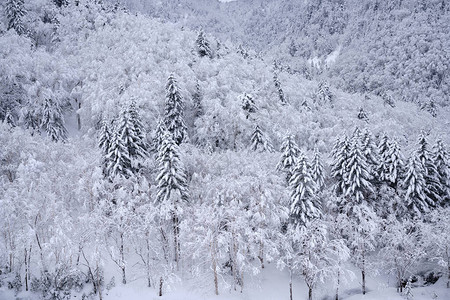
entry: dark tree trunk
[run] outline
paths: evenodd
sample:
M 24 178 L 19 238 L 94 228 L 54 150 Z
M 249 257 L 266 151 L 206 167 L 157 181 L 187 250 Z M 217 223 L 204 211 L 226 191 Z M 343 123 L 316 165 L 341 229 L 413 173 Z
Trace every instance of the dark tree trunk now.
M 365 275 L 366 277 L 365 270 L 365 253 L 363 249 L 362 258 L 362 268 L 361 272 L 362 278 L 362 294 L 365 295 L 366 293 L 366 280 Z
M 290 290 L 290 300 L 293 300 L 293 296 L 292 285 L 292 270 L 290 265 L 290 271 L 289 269 L 290 273 L 290 280 L 289 284 Z
M 363 269 L 361 273 L 362 275 L 362 294 L 365 295 L 366 293 L 366 287 L 365 276 L 365 272 Z
M 173 221 L 174 239 L 174 246 L 175 254 L 174 252 L 175 258 L 175 263 L 176 261 L 177 270 L 179 270 L 179 257 L 180 253 L 179 234 L 179 221 L 178 216 L 177 216 L 174 211 L 173 216 Z
M 28 269 L 29 265 L 28 258 L 27 248 L 26 247 L 24 253 L 24 257 L 25 261 L 24 259 L 25 271 L 25 290 L 27 291 L 29 290 L 28 285 L 28 274 L 29 270 Z
M 218 280 L 217 269 L 216 250 L 216 244 L 215 237 L 213 241 L 211 244 L 211 251 L 212 265 L 214 276 L 214 280 L 215 294 L 218 295 L 219 295 L 218 286 Z
M 159 293 L 160 298 L 163 294 L 163 278 L 161 275 L 160 279 L 159 292 Z
M 120 248 L 120 257 L 121 261 L 122 277 L 122 283 L 125 284 L 127 283 L 126 276 L 126 269 L 124 255 L 124 244 L 123 233 L 121 233 L 120 236 L 120 243 L 121 241 Z
M 309 286 L 308 299 L 308 300 L 312 300 L 312 291 L 313 291 L 311 286 L 310 288 Z
M 80 114 L 81 113 L 77 112 L 77 126 L 78 130 L 81 130 L 81 119 Z M 81 109 L 81 102 L 78 102 L 78 109 Z
M 339 294 L 340 278 L 340 269 L 337 274 L 337 285 L 336 289 L 335 300 L 339 300 Z

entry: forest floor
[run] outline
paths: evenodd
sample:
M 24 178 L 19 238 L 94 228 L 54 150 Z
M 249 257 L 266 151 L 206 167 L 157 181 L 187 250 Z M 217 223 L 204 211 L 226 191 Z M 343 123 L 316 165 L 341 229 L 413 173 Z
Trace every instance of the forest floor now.
M 247 276 L 244 289 L 242 293 L 225 284 L 223 280 L 219 281 L 219 296 L 214 295 L 213 282 L 207 273 L 195 279 L 172 280 L 171 286 L 167 286 L 163 296 L 159 297 L 155 289 L 146 287 L 145 279 L 141 277 L 131 277 L 126 286 L 118 282 L 119 274 L 112 268 L 106 272 L 111 275 L 105 277 L 106 283 L 115 275 L 117 285 L 111 289 L 103 291 L 103 300 L 238 300 L 270 300 L 289 299 L 289 276 L 286 270 L 278 271 L 273 264 L 267 266 L 261 273 L 255 276 Z M 354 277 L 342 284 L 340 290 L 340 299 L 353 300 L 405 300 L 406 297 L 396 292 L 395 279 L 387 275 L 369 276 L 367 283 L 367 293 L 363 296 L 361 292 L 359 274 L 353 269 L 355 275 L 349 277 Z M 437 283 L 427 286 L 413 287 L 411 300 L 450 300 L 450 289 L 447 289 L 445 279 L 441 278 Z M 314 291 L 313 300 L 334 300 L 333 283 L 325 282 L 317 285 Z M 17 296 L 3 285 L 0 289 L 0 300 L 10 300 L 14 299 L 29 300 L 36 300 L 40 298 L 36 295 L 28 292 L 21 292 Z M 300 277 L 295 277 L 293 281 L 293 300 L 306 300 L 308 293 L 307 287 Z M 86 287 L 84 291 L 77 293 L 73 293 L 71 299 L 81 299 L 83 292 L 88 294 L 90 287 Z M 184 278 L 188 278 L 185 273 Z M 98 299 L 96 295 L 93 299 Z
M 280 271 L 270 265 L 257 276 L 247 277 L 246 285 L 242 293 L 229 287 L 224 288 L 223 281 L 219 296 L 214 295 L 213 282 L 209 285 L 204 278 L 200 281 L 197 279 L 174 282 L 173 287 L 169 287 L 162 297 L 157 296 L 157 290 L 145 286 L 145 280 L 141 278 L 132 279 L 126 286 L 119 283 L 112 289 L 103 291 L 103 300 L 270 300 L 289 299 L 289 276 L 287 271 Z M 354 278 L 341 286 L 340 299 L 353 300 L 403 300 L 407 298 L 396 292 L 393 279 L 385 275 L 380 275 L 376 277 L 369 277 L 367 284 L 368 292 L 364 297 L 361 293 L 359 277 L 353 276 Z M 446 281 L 442 278 L 433 285 L 412 288 L 413 300 L 450 300 L 450 289 L 446 289 Z M 28 292 L 22 292 L 16 295 L 4 285 L 0 290 L 0 300 L 11 300 L 15 299 L 26 300 L 38 300 L 39 296 Z M 333 284 L 325 282 L 317 285 L 312 298 L 318 300 L 334 300 Z M 301 278 L 293 278 L 293 300 L 307 300 L 308 291 Z M 73 293 L 71 299 L 81 299 L 83 291 L 79 293 Z M 97 295 L 92 299 L 98 299 Z

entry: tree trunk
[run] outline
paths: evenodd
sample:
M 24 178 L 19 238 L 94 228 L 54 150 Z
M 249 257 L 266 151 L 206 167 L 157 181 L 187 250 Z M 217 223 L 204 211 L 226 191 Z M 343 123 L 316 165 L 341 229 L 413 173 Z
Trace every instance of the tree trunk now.
M 398 292 L 401 293 L 403 292 L 403 281 L 402 283 L 404 276 L 404 272 L 402 272 L 402 270 L 400 266 L 397 266 L 397 272 L 398 288 Z
M 446 250 L 447 262 L 447 267 L 448 265 L 447 270 L 448 274 L 447 281 L 447 288 L 450 288 L 450 255 L 448 246 L 446 246 Z
M 361 271 L 362 277 L 362 294 L 364 295 L 366 294 L 366 290 L 365 275 L 365 270 L 363 270 Z
M 363 249 L 362 258 L 362 268 L 361 272 L 362 278 L 362 294 L 365 295 L 366 293 L 366 289 L 365 268 L 365 253 Z
M 161 275 L 160 279 L 159 292 L 159 293 L 160 298 L 163 294 L 163 278 Z
M 121 261 L 122 277 L 122 283 L 125 284 L 127 283 L 126 276 L 126 269 L 124 255 L 124 244 L 123 233 L 121 233 L 120 236 L 120 257 Z
M 96 280 L 97 284 L 96 282 L 97 289 L 99 296 L 99 300 L 102 300 L 102 293 L 100 285 L 101 284 L 101 280 L 99 271 L 98 260 L 96 263 Z
M 448 271 L 447 284 L 447 288 L 450 288 L 450 264 L 448 267 Z
M 339 294 L 340 278 L 340 270 L 338 270 L 337 277 L 337 283 L 335 296 L 335 300 L 339 300 Z
M 28 285 L 28 271 L 29 273 L 28 268 L 29 265 L 28 260 L 28 256 L 27 249 L 25 246 L 24 257 L 25 273 L 25 290 L 27 291 L 29 290 Z
M 146 269 L 148 285 L 149 289 L 152 285 L 151 283 L 150 266 L 150 246 L 149 237 L 149 233 L 147 230 L 146 235 L 146 242 L 147 250 L 146 261 L 147 259 L 146 265 Z
M 173 214 L 173 221 L 174 239 L 174 246 L 175 254 L 174 252 L 175 258 L 174 256 L 175 259 L 177 270 L 179 270 L 179 253 L 180 251 L 179 246 L 180 248 L 179 241 L 179 221 L 178 217 L 174 211 Z
M 289 284 L 290 290 L 290 300 L 293 300 L 293 296 L 292 283 L 292 268 L 293 267 L 289 266 L 290 280 Z
M 313 291 L 311 286 L 310 288 L 309 286 L 308 299 L 308 300 L 312 300 L 312 291 Z
M 80 114 L 77 110 L 77 125 L 78 131 L 81 130 L 81 119 Z M 78 102 L 78 109 L 81 109 L 81 102 Z
M 259 254 L 258 258 L 259 258 L 261 264 L 261 268 L 264 269 L 265 265 L 264 264 L 264 245 L 262 241 L 260 241 L 260 247 Z
M 214 276 L 214 280 L 215 294 L 218 295 L 219 295 L 218 286 L 218 280 L 217 269 L 216 252 L 215 252 L 216 250 L 215 237 L 213 241 L 211 244 L 211 253 L 212 265 Z

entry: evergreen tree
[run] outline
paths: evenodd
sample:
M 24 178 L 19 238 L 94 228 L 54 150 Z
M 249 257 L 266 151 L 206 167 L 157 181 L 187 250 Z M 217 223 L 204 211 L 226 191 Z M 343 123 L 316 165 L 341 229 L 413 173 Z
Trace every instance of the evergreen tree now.
M 374 192 L 372 186 L 371 182 L 372 177 L 369 172 L 369 168 L 367 163 L 366 158 L 363 153 L 360 143 L 356 137 L 352 139 L 347 164 L 348 171 L 347 176 L 344 177 L 346 189 L 344 194 L 349 197 L 357 203 L 359 203 L 363 200 L 367 200 L 370 194 Z
M 430 208 L 435 204 L 427 198 L 424 191 L 426 183 L 424 176 L 425 172 L 423 165 L 417 153 L 413 153 L 409 159 L 406 172 L 404 181 L 403 182 L 403 186 L 406 191 L 405 196 L 406 203 L 407 207 L 411 213 L 419 216 L 423 213 L 428 212 Z
M 317 96 L 320 102 L 321 102 L 324 104 L 333 102 L 333 95 L 330 90 L 330 88 L 327 82 L 323 81 L 319 83 L 317 92 Z
M 4 120 L 4 122 L 8 124 L 12 127 L 16 127 L 16 123 L 15 118 L 11 112 L 11 110 L 9 109 L 7 109 Z
M 273 148 L 272 146 L 268 140 L 263 134 L 259 126 L 260 125 L 257 125 L 254 132 L 251 137 L 251 149 L 254 151 L 269 152 L 273 152 Z
M 381 95 L 382 100 L 383 98 L 383 103 L 385 106 L 388 105 L 392 107 L 393 109 L 396 105 L 395 106 L 395 102 L 391 95 L 385 92 L 384 91 Z
M 68 4 L 68 0 L 53 0 L 53 1 L 57 7 L 67 6 Z
M 204 114 L 204 109 L 202 103 L 202 95 L 199 82 L 197 81 L 196 85 L 196 89 L 194 94 L 193 95 L 193 99 L 195 114 L 196 119 Z
M 337 195 L 342 195 L 346 193 L 347 189 L 346 180 L 345 180 L 348 175 L 349 169 L 348 165 L 348 161 L 350 156 L 350 143 L 347 136 L 342 137 L 344 138 L 337 138 L 336 142 L 333 148 L 332 155 L 333 162 L 331 166 L 331 176 L 335 179 L 334 189 Z
M 246 110 L 246 117 L 248 120 L 250 113 L 255 113 L 258 109 L 256 105 L 252 95 L 245 93 L 244 94 L 242 97 L 242 108 L 245 112 Z
M 379 164 L 378 149 L 375 143 L 375 140 L 373 134 L 366 127 L 361 137 L 362 146 L 362 150 L 367 162 L 369 168 L 369 172 L 372 177 L 376 179 L 376 170 Z
M 28 105 L 22 110 L 21 115 L 21 121 L 25 127 L 27 129 L 31 129 L 33 136 L 34 131 L 38 131 L 40 122 L 38 116 L 36 116 L 36 112 L 34 108 L 30 107 L 30 103 L 28 103 Z
M 438 139 L 433 149 L 433 161 L 437 171 L 439 186 L 439 195 L 440 195 L 444 205 L 450 201 L 450 174 L 448 158 L 448 154 L 445 146 L 442 140 Z
M 323 188 L 325 185 L 324 170 L 320 155 L 320 154 L 317 148 L 315 148 L 314 151 L 314 155 L 313 160 L 311 166 L 311 172 L 313 180 L 314 181 L 316 186 L 319 190 Z
M 137 159 L 144 159 L 148 157 L 148 151 L 147 153 L 148 146 L 146 142 L 146 137 L 144 127 L 142 123 L 141 118 L 137 109 L 135 101 L 132 101 L 128 109 L 128 113 L 131 123 L 133 126 L 134 138 L 133 143 L 134 144 L 130 145 L 129 152 L 131 157 Z
M 197 47 L 197 51 L 201 58 L 202 57 L 207 56 L 207 57 L 212 58 L 212 53 L 211 49 L 210 44 L 207 40 L 203 31 L 200 31 L 200 32 L 197 38 L 196 43 Z
M 98 145 L 101 150 L 102 153 L 102 157 L 103 173 L 106 177 L 107 175 L 108 161 L 107 157 L 109 153 L 111 145 L 112 139 L 112 135 L 107 120 L 103 119 L 100 130 L 99 139 Z
M 184 141 L 187 136 L 187 128 L 185 123 L 183 117 L 184 110 L 183 99 L 179 91 L 177 83 L 173 75 L 170 75 L 167 82 L 166 87 L 165 119 L 165 125 L 167 129 L 172 135 L 173 140 L 179 145 Z
M 405 290 L 404 290 L 403 294 L 406 298 L 408 300 L 413 300 L 414 297 L 412 291 L 412 282 L 411 284 L 412 278 L 410 277 L 407 282 L 405 286 Z
M 434 163 L 432 154 L 429 149 L 429 145 L 427 141 L 424 133 L 422 132 L 418 140 L 418 148 L 416 152 L 418 158 L 422 164 L 424 171 L 424 178 L 425 182 L 424 193 L 427 198 L 427 202 L 432 203 L 434 202 L 433 207 L 440 203 L 442 199 L 439 192 L 440 186 L 437 169 Z
M 274 72 L 274 82 L 276 90 L 277 90 L 280 102 L 284 105 L 287 103 L 284 93 L 283 88 L 282 90 L 281 84 L 278 78 L 278 76 L 276 72 Z
M 287 181 L 288 183 L 290 180 L 291 174 L 300 153 L 300 150 L 297 145 L 295 141 L 295 137 L 289 133 L 284 139 L 280 150 L 282 153 L 281 159 L 277 165 L 277 170 L 285 172 Z
M 166 134 L 167 129 L 165 125 L 165 122 L 161 119 L 158 123 L 155 132 L 153 136 L 152 143 L 152 150 L 156 152 L 158 152 L 158 150 L 160 146 L 162 143 L 165 132 Z
M 377 176 L 379 181 L 382 182 L 389 182 L 388 173 L 389 175 L 389 168 L 387 165 L 388 156 L 390 147 L 390 140 L 386 133 L 384 133 L 380 140 L 378 147 L 379 159 L 380 157 L 379 163 L 377 167 Z
M 179 240 L 180 236 L 180 218 L 182 201 L 188 201 L 188 184 L 186 174 L 180 159 L 179 148 L 169 132 L 166 132 L 163 136 L 162 142 L 159 148 L 157 159 L 159 167 L 159 172 L 156 178 L 157 184 L 157 192 L 156 196 L 157 200 L 160 205 L 160 211 L 163 218 L 167 220 L 171 218 L 172 222 L 174 244 L 174 259 L 178 267 L 180 256 L 180 244 Z
M 297 161 L 292 171 L 292 175 L 289 181 L 289 185 L 292 190 L 291 195 L 290 214 L 294 223 L 304 225 L 311 220 L 321 216 L 321 207 L 319 202 L 315 195 L 316 187 L 313 178 L 312 179 L 310 168 L 306 159 L 303 153 L 300 153 Z
M 128 168 L 131 173 L 135 174 L 139 171 L 141 163 L 148 156 L 147 151 L 147 147 L 144 138 L 143 129 L 137 113 L 131 106 L 127 109 L 123 109 L 120 115 L 116 129 L 118 135 L 117 138 L 121 139 L 121 143 L 126 148 L 126 152 L 130 162 L 130 166 L 123 166 L 123 168 Z
M 98 145 L 104 155 L 106 156 L 109 152 L 111 141 L 112 136 L 110 128 L 108 125 L 108 121 L 105 119 L 103 119 L 101 125 L 99 138 L 99 142 Z
M 386 181 L 390 182 L 390 184 L 393 188 L 397 188 L 400 182 L 402 174 L 404 173 L 404 158 L 400 150 L 400 148 L 396 140 L 394 140 L 389 144 L 389 148 L 385 160 L 386 165 L 387 169 L 386 170 L 385 177 Z
M 122 140 L 121 131 L 116 124 L 113 132 L 110 144 L 109 151 L 105 159 L 106 161 L 105 175 L 111 178 L 118 176 L 124 176 L 126 179 L 133 175 L 131 164 L 131 159 L 129 155 L 128 148 L 123 138 Z
M 159 166 L 159 172 L 156 179 L 157 181 L 157 198 L 159 202 L 169 201 L 171 197 L 174 193 L 178 193 L 179 197 L 180 198 L 185 201 L 188 199 L 188 192 L 187 177 L 181 162 L 180 157 L 179 148 L 168 132 L 166 132 L 163 136 L 162 142 L 158 151 L 157 161 Z
M 67 139 L 67 131 L 64 125 L 64 121 L 61 108 L 57 102 L 47 97 L 44 102 L 41 113 L 42 117 L 40 126 L 47 134 L 52 140 L 56 142 L 61 140 L 64 141 Z
M 26 32 L 23 23 L 23 17 L 25 16 L 26 12 L 24 6 L 24 0 L 7 0 L 5 4 L 5 9 L 7 21 L 7 29 L 13 29 L 20 35 Z
M 361 107 L 359 110 L 358 115 L 357 114 L 358 119 L 363 120 L 367 122 L 368 122 L 369 119 L 367 114 L 365 110 Z

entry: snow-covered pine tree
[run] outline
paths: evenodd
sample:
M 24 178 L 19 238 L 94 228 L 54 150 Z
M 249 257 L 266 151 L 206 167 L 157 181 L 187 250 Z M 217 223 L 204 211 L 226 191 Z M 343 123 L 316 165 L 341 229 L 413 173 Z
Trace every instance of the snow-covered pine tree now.
M 203 31 L 200 31 L 199 33 L 196 41 L 197 51 L 201 58 L 202 57 L 207 56 L 207 57 L 212 58 L 212 53 L 211 49 L 210 44 L 207 40 Z
M 281 84 L 278 78 L 278 75 L 275 70 L 274 73 L 274 81 L 275 87 L 277 91 L 279 98 L 280 101 L 282 105 L 285 105 L 287 102 L 285 97 L 284 92 L 281 86 Z
M 30 129 L 33 135 L 35 131 L 38 131 L 40 122 L 38 116 L 36 116 L 36 112 L 34 108 L 32 108 L 29 102 L 26 107 L 25 106 L 21 112 L 20 120 L 23 125 L 24 125 L 26 129 Z
M 53 0 L 53 1 L 57 7 L 61 7 L 69 5 L 68 4 L 68 0 Z
M 312 178 L 318 190 L 321 190 L 325 185 L 325 177 L 324 170 L 322 162 L 320 155 L 320 153 L 316 147 L 314 150 L 314 154 L 313 159 L 311 165 L 311 172 Z
M 242 97 L 242 108 L 246 113 L 246 118 L 248 119 L 250 115 L 250 113 L 255 113 L 258 109 L 256 105 L 252 95 L 245 93 L 244 94 Z
M 128 114 L 131 122 L 133 126 L 134 136 L 133 144 L 130 144 L 129 152 L 131 157 L 135 159 L 140 159 L 142 160 L 148 157 L 148 146 L 146 142 L 146 138 L 144 126 L 142 123 L 141 118 L 137 109 L 135 101 L 132 101 L 128 109 Z
M 157 196 L 158 201 L 162 202 L 170 200 L 172 194 L 177 193 L 180 199 L 184 201 L 188 201 L 188 190 L 187 177 L 180 158 L 179 148 L 168 132 L 166 132 L 163 136 L 162 142 L 159 148 L 157 159 L 159 166 L 159 172 L 157 178 L 157 187 L 158 191 Z
M 404 158 L 399 146 L 398 142 L 394 139 L 390 144 L 389 142 L 389 148 L 386 156 L 384 161 L 387 168 L 387 173 L 385 173 L 385 177 L 386 181 L 390 182 L 391 187 L 395 189 L 398 187 L 403 175 L 404 171 Z
M 271 144 L 268 140 L 264 135 L 259 126 L 260 125 L 257 125 L 251 137 L 251 149 L 254 151 L 269 152 L 273 152 L 274 150 Z
M 374 191 L 371 183 L 372 177 L 370 174 L 370 169 L 367 162 L 362 150 L 359 140 L 355 137 L 353 137 L 350 146 L 350 150 L 347 162 L 347 166 L 348 170 L 347 176 L 344 177 L 345 185 L 347 188 L 344 195 L 350 197 L 351 200 L 359 203 L 363 200 L 367 200 Z
M 160 146 L 161 146 L 163 139 L 164 135 L 167 131 L 164 120 L 162 119 L 160 119 L 157 126 L 156 125 L 156 129 L 153 135 L 152 144 L 152 151 L 157 152 L 158 152 Z
M 380 139 L 379 146 L 378 144 L 379 163 L 377 167 L 377 173 L 378 181 L 381 182 L 389 182 L 388 173 L 389 175 L 389 168 L 387 165 L 388 155 L 390 147 L 390 140 L 387 134 L 385 132 Z
M 124 176 L 126 179 L 133 175 L 131 164 L 131 159 L 129 155 L 128 148 L 125 142 L 122 138 L 121 133 L 119 129 L 117 123 L 112 134 L 108 153 L 105 158 L 106 163 L 105 172 L 104 170 L 105 175 L 111 179 L 116 176 Z
M 300 153 L 295 166 L 292 171 L 292 175 L 290 178 L 289 185 L 292 191 L 291 193 L 290 214 L 291 220 L 296 224 L 302 225 L 306 226 L 308 222 L 321 216 L 321 206 L 316 195 L 316 186 L 312 177 L 310 167 L 304 154 Z
M 405 286 L 405 290 L 404 290 L 403 294 L 406 298 L 408 300 L 413 300 L 414 296 L 412 292 L 412 278 L 410 277 L 407 282 Z
M 183 118 L 184 108 L 183 99 L 180 92 L 174 75 L 170 75 L 167 82 L 166 87 L 165 119 L 165 125 L 167 129 L 172 135 L 173 140 L 179 145 L 184 141 L 187 136 L 187 128 Z
M 109 153 L 111 145 L 112 139 L 112 135 L 110 127 L 108 125 L 108 121 L 105 119 L 103 119 L 101 125 L 98 142 L 98 146 L 101 150 L 102 154 L 102 165 L 103 173 L 106 177 L 107 175 L 108 161 L 107 157 Z
M 375 143 L 375 139 L 371 131 L 367 128 L 365 128 L 362 134 L 361 141 L 362 150 L 367 162 L 369 168 L 369 172 L 373 179 L 377 178 L 376 177 L 376 168 L 377 168 L 379 164 L 378 149 Z
M 333 102 L 333 95 L 330 90 L 330 88 L 327 82 L 325 81 L 321 81 L 318 86 L 317 92 L 317 96 L 320 102 L 321 102 L 324 104 Z
M 424 193 L 427 198 L 427 202 L 433 207 L 439 204 L 442 200 L 439 192 L 440 188 L 440 184 L 437 170 L 436 166 L 433 160 L 433 156 L 429 148 L 430 148 L 424 132 L 422 132 L 419 137 L 418 142 L 418 148 L 416 152 L 418 158 L 422 164 L 424 171 L 424 181 L 425 179 Z
M 194 94 L 193 93 L 192 98 L 194 106 L 194 112 L 195 110 L 194 116 L 197 118 L 203 115 L 204 114 L 204 110 L 202 102 L 202 94 L 200 85 L 198 81 L 197 81 Z
M 41 109 L 41 113 L 42 117 L 41 121 L 40 126 L 54 142 L 60 141 L 65 141 L 67 138 L 67 131 L 64 125 L 64 121 L 61 108 L 59 103 L 49 98 L 46 98 Z
M 382 92 L 381 95 L 382 100 L 383 98 L 383 103 L 385 106 L 388 105 L 392 107 L 393 109 L 396 105 L 395 106 L 395 102 L 391 95 L 385 92 Z
M 101 123 L 98 146 L 102 150 L 102 154 L 106 156 L 109 152 L 109 150 L 111 142 L 111 138 L 112 136 L 110 128 L 106 119 L 103 119 Z
M 187 177 L 180 158 L 179 148 L 169 132 L 167 132 L 163 135 L 163 139 L 158 152 L 157 161 L 159 166 L 158 170 L 158 174 L 156 178 L 157 184 L 157 193 L 156 197 L 159 204 L 161 216 L 163 219 L 172 220 L 172 224 L 174 243 L 174 259 L 178 267 L 180 256 L 180 218 L 182 202 L 188 200 L 188 186 Z
M 126 148 L 126 152 L 130 162 L 130 166 L 122 166 L 128 168 L 129 168 L 130 172 L 134 174 L 138 173 L 143 160 L 148 156 L 146 144 L 144 138 L 143 129 L 138 116 L 133 114 L 131 110 L 124 108 L 121 112 L 118 120 L 117 121 L 116 130 L 118 135 L 117 137 Z
M 289 183 L 290 178 L 298 157 L 300 153 L 300 150 L 296 144 L 294 135 L 288 133 L 285 137 L 281 146 L 280 150 L 282 153 L 281 159 L 277 165 L 277 170 L 285 172 L 287 182 Z
M 16 122 L 15 118 L 12 113 L 10 109 L 8 108 L 5 115 L 4 122 L 8 124 L 12 127 L 16 127 Z
M 403 183 L 403 188 L 406 190 L 405 197 L 407 207 L 412 214 L 419 216 L 427 212 L 431 209 L 429 208 L 434 206 L 434 202 L 426 196 L 424 191 L 426 183 L 425 178 L 425 171 L 422 163 L 417 153 L 412 153 L 408 161 L 406 174 Z
M 25 28 L 23 22 L 23 17 L 25 16 L 26 12 L 25 8 L 24 7 L 24 0 L 7 0 L 5 4 L 5 10 L 7 21 L 7 29 L 13 29 L 20 35 L 24 33 L 25 33 Z
M 348 164 L 350 153 L 350 143 L 348 138 L 346 135 L 341 138 L 338 137 L 333 147 L 332 154 L 331 176 L 334 178 L 334 190 L 338 196 L 342 195 L 346 193 L 347 189 L 346 179 L 349 171 Z
M 435 144 L 433 148 L 432 157 L 433 155 L 433 161 L 436 168 L 439 184 L 439 193 L 441 197 L 443 206 L 450 204 L 450 171 L 449 167 L 448 154 L 445 145 L 441 139 L 438 139 Z
M 358 118 L 358 119 L 368 122 L 369 119 L 366 111 L 361 107 L 360 108 L 357 116 Z

